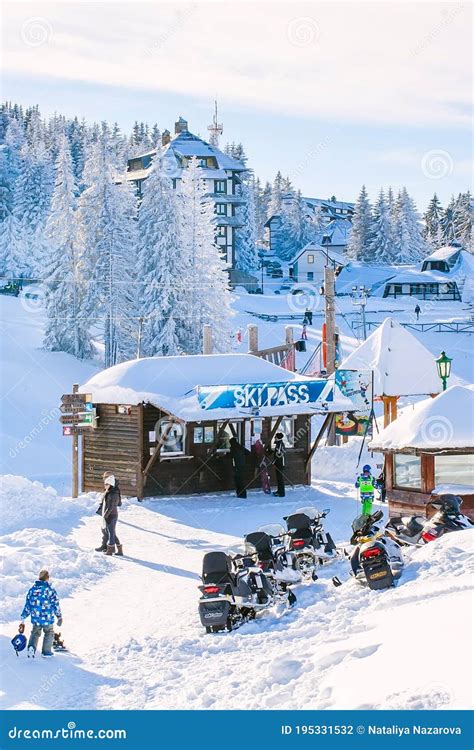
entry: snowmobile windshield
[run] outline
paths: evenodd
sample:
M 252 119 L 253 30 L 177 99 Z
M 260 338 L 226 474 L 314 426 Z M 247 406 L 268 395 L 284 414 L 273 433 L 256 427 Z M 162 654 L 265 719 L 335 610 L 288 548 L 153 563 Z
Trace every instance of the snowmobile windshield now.
M 275 524 L 267 524 L 259 527 L 259 531 L 264 533 L 271 537 L 277 537 L 281 536 L 285 534 L 285 530 L 281 524 L 273 523 Z
M 322 513 L 318 509 L 313 506 L 308 506 L 304 507 L 295 510 L 293 514 L 302 514 L 307 515 L 310 519 L 315 520 L 319 519 Z

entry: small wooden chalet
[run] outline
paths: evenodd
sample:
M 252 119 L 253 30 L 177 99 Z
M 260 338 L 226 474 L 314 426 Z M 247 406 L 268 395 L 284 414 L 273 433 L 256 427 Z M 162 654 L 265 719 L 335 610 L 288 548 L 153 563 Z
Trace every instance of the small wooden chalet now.
M 332 381 L 305 377 L 252 354 L 211 354 L 207 355 L 144 358 L 123 363 L 100 372 L 80 388 L 80 392 L 91 393 L 98 417 L 98 427 L 83 436 L 82 465 L 82 491 L 101 490 L 103 472 L 110 469 L 119 478 L 124 494 L 140 497 L 175 494 L 207 493 L 234 489 L 234 483 L 229 441 L 233 436 L 249 449 L 257 433 L 268 447 L 279 430 L 283 433 L 287 449 L 285 473 L 290 484 L 306 484 L 310 482 L 311 435 L 310 422 L 312 415 L 355 409 L 354 405 Z M 249 461 L 247 482 L 249 487 L 259 486 L 254 465 Z
M 462 511 L 474 521 L 474 386 L 454 385 L 439 395 L 419 402 L 412 409 L 408 407 L 402 415 L 372 439 L 368 449 L 377 452 L 382 452 L 385 457 L 385 478 L 390 516 L 417 514 L 430 516 L 433 512 L 427 505 L 431 499 L 441 494 L 451 493 L 459 495 L 463 498 Z

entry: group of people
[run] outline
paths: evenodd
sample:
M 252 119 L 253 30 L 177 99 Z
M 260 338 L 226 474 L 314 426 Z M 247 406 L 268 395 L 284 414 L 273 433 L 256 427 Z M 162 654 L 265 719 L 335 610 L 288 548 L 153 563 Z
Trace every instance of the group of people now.
M 276 432 L 273 446 L 266 448 L 261 439 L 260 435 L 255 436 L 251 450 L 240 444 L 236 437 L 230 438 L 230 454 L 233 462 L 235 487 L 237 496 L 246 499 L 248 482 L 247 475 L 251 460 L 255 470 L 260 477 L 261 485 L 265 494 L 271 494 L 270 474 L 269 470 L 270 466 L 274 466 L 277 488 L 273 495 L 281 497 L 285 497 L 285 480 L 284 476 L 285 456 L 284 433 Z

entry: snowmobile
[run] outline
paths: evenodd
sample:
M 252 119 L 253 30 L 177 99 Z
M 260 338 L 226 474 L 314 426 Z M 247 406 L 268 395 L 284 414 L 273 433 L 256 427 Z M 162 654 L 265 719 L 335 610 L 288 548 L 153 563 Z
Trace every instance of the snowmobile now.
M 297 510 L 292 514 L 283 518 L 287 524 L 289 539 L 289 550 L 295 553 L 298 566 L 304 579 L 317 579 L 316 568 L 324 563 L 335 559 L 337 555 L 335 545 L 330 534 L 325 532 L 322 524 L 330 509 L 326 509 L 321 512 L 313 507 L 304 507 Z
M 199 588 L 201 595 L 199 602 L 199 613 L 202 624 L 208 633 L 225 630 L 230 631 L 255 618 L 258 613 L 271 607 L 275 602 L 272 586 L 257 564 L 257 555 L 255 549 L 252 554 L 240 554 L 231 556 L 220 550 L 204 554 L 202 573 L 202 584 Z
M 458 495 L 446 494 L 429 503 L 437 512 L 429 519 L 422 516 L 395 517 L 390 519 L 385 528 L 386 533 L 398 543 L 407 546 L 421 546 L 439 538 L 446 533 L 469 528 L 474 524 L 469 518 L 460 512 L 462 500 Z
M 358 582 L 368 586 L 371 590 L 376 590 L 390 588 L 401 576 L 404 564 L 400 546 L 385 534 L 384 530 L 376 525 L 383 517 L 383 511 L 377 511 L 371 515 L 362 515 L 353 520 L 351 543 L 356 548 L 348 555 L 351 566 L 351 573 Z M 342 582 L 337 578 L 333 578 L 334 585 L 339 586 Z
M 18 297 L 20 293 L 20 285 L 14 282 L 9 282 L 4 286 L 0 288 L 0 294 Z
M 246 551 L 250 552 L 255 548 L 258 559 L 258 565 L 269 581 L 277 598 L 286 599 L 290 607 L 296 603 L 296 597 L 289 587 L 302 581 L 302 575 L 297 564 L 296 556 L 293 552 L 286 550 L 285 540 L 288 535 L 280 524 L 268 524 L 260 527 L 256 532 L 248 533 L 244 538 Z

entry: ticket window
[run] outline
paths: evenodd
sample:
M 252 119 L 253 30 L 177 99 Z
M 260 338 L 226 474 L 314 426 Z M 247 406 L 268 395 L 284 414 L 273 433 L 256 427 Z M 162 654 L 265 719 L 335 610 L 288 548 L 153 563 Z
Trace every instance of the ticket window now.
M 293 448 L 295 439 L 294 434 L 294 422 L 293 418 L 289 417 L 283 418 L 276 431 L 283 433 L 283 442 L 286 448 Z M 272 434 L 277 421 L 276 419 L 273 419 L 271 424 Z M 275 438 L 274 436 L 273 442 Z
M 228 422 L 225 426 L 220 435 L 217 447 L 217 451 L 230 451 L 230 438 L 235 437 L 240 444 L 241 440 L 241 422 Z M 217 435 L 221 431 L 223 422 L 217 422 Z

